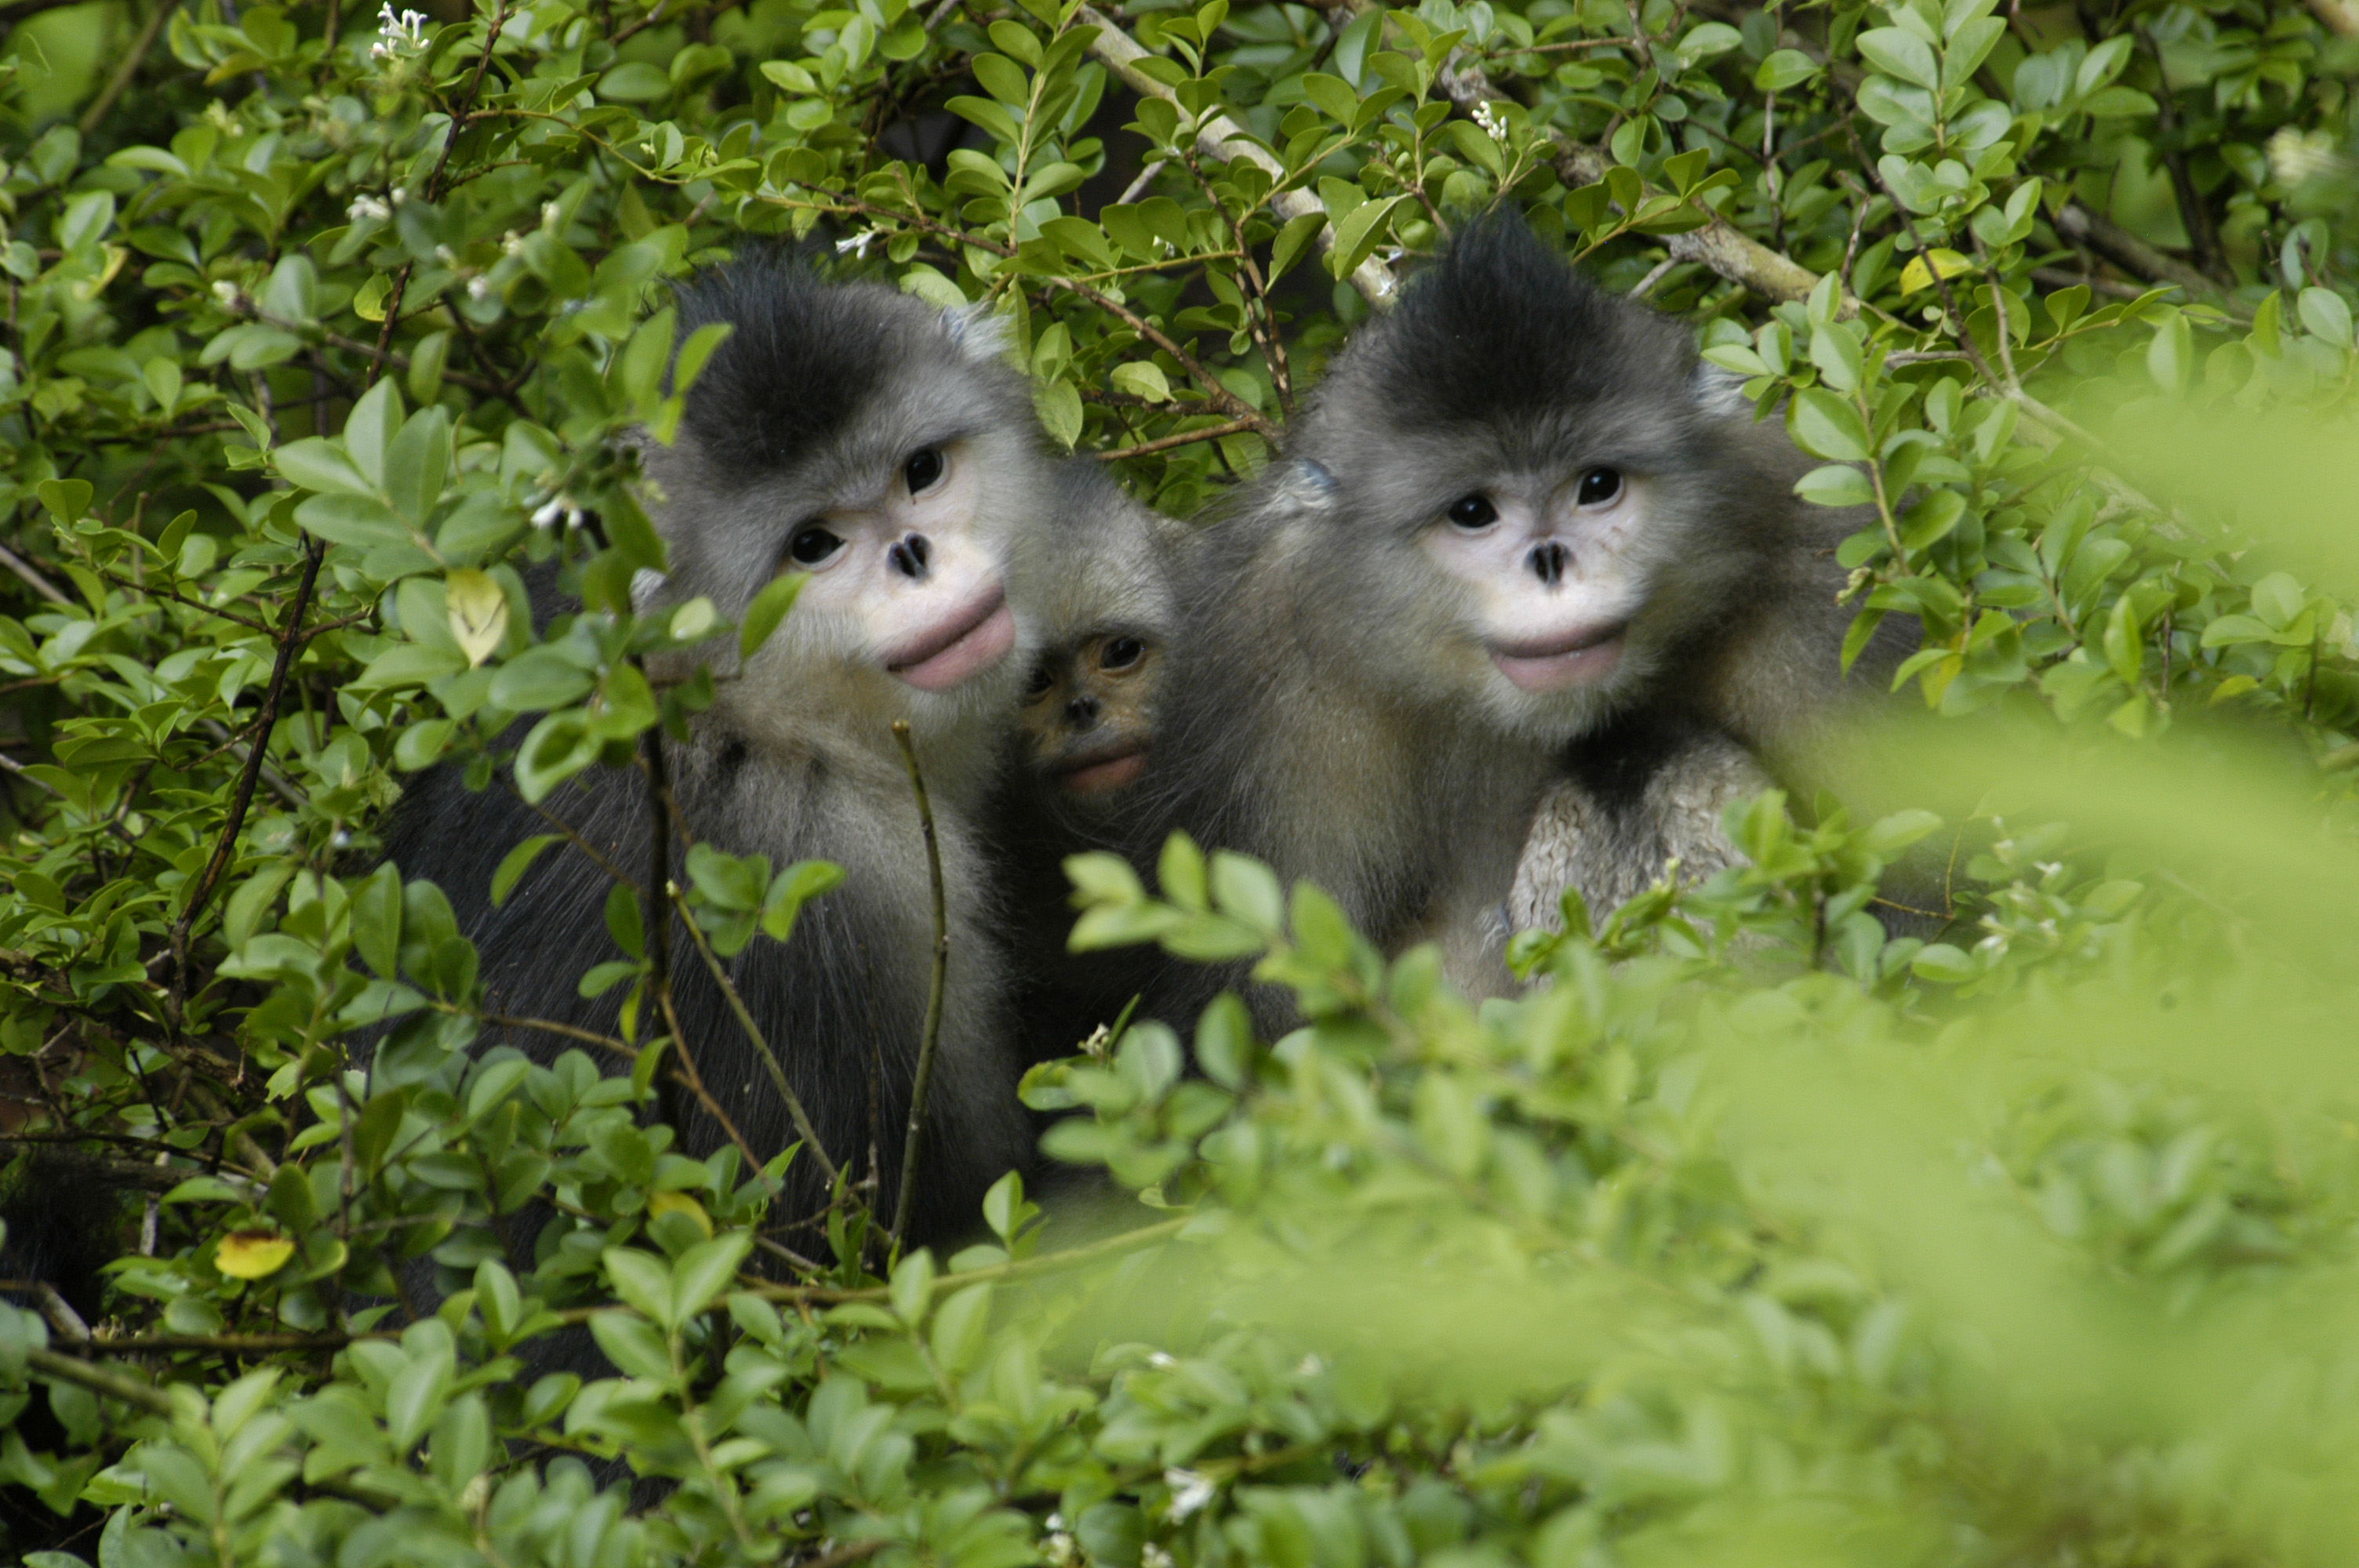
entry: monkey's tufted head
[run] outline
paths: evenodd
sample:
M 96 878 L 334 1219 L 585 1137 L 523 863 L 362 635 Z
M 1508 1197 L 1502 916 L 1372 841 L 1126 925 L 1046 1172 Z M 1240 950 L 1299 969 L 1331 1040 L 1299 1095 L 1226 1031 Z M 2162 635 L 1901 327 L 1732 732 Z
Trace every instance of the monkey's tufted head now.
M 1321 572 L 1364 612 L 1344 655 L 1409 700 L 1463 708 L 1471 701 L 1505 729 L 1554 742 L 1582 733 L 1647 687 L 1678 645 L 1723 611 L 1780 536 L 1791 454 L 1706 374 L 1685 327 L 1594 288 L 1507 210 L 1471 222 L 1405 291 L 1396 313 L 1369 324 L 1336 361 L 1282 468 L 1264 491 L 1288 548 L 1322 559 Z
M 723 697 L 746 732 L 786 734 L 832 716 L 854 715 L 881 731 L 883 719 L 906 718 L 922 733 L 973 728 L 1009 704 L 1041 636 L 1029 563 L 1053 480 L 1024 379 L 1000 358 L 1001 338 L 987 317 L 937 309 L 881 284 L 832 282 L 789 254 L 771 252 L 707 273 L 680 290 L 683 331 L 718 321 L 733 329 L 688 392 L 678 443 L 645 452 L 656 521 L 667 542 L 670 572 L 647 597 L 660 604 L 703 594 L 734 618 L 780 573 L 809 575 L 794 611 Z

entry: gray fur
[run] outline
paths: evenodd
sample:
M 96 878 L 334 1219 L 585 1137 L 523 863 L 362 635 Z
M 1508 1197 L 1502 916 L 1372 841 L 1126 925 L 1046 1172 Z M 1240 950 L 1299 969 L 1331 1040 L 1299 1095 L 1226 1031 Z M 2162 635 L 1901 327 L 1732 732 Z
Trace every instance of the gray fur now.
M 1132 840 L 1143 868 L 1171 827 L 1272 862 L 1285 881 L 1316 882 L 1387 953 L 1433 939 L 1457 983 L 1475 996 L 1506 989 L 1498 924 L 1542 795 L 1568 773 L 1567 747 L 1639 712 L 1781 759 L 1800 751 L 1843 684 L 1836 655 L 1847 622 L 1834 547 L 1860 521 L 1803 505 L 1790 489 L 1807 465 L 1776 428 L 1714 394 L 1686 328 L 1593 289 L 1510 216 L 1470 225 L 1388 317 L 1369 324 L 1338 359 L 1277 462 L 1208 537 L 1183 591 L 1182 669 L 1168 727 L 1181 767 L 1166 771 Z M 1607 559 L 1643 588 L 1610 676 L 1571 688 L 1535 693 L 1510 686 L 1471 631 L 1472 590 L 1434 565 L 1428 547 L 1453 499 L 1503 486 L 1545 494 L 1604 464 L 1644 486 L 1640 526 L 1615 536 Z M 1174 970 L 1151 1000 L 1165 1015 L 1185 1017 L 1204 1000 L 1205 981 Z M 1593 880 L 1614 883 L 1653 852 L 1617 842 Z M 1641 843 L 1690 842 L 1684 816 L 1641 831 Z M 1265 1027 L 1289 1022 L 1290 1002 L 1256 999 Z M 1687 783 L 1659 797 L 1686 812 Z M 1690 782 L 1713 794 L 1717 773 Z
M 689 292 L 687 317 L 739 325 L 691 392 L 679 445 L 645 449 L 650 510 L 668 546 L 669 574 L 636 585 L 654 607 L 703 596 L 734 618 L 777 572 L 788 530 L 832 507 L 868 505 L 914 449 L 957 440 L 977 473 L 973 535 L 1005 555 L 1006 599 L 1017 625 L 1016 652 L 949 690 L 919 691 L 853 654 L 850 624 L 804 602 L 742 669 L 734 650 L 712 655 L 721 695 L 667 754 L 682 816 L 698 838 L 732 852 L 767 854 L 774 869 L 815 857 L 842 864 L 845 884 L 806 907 L 788 944 L 759 936 L 727 966 L 835 1162 L 862 1178 L 877 1156 L 880 1210 L 891 1215 L 931 960 L 930 892 L 922 834 L 890 722 L 908 720 L 929 786 L 950 897 L 948 985 L 915 1240 L 940 1239 L 972 1227 L 984 1187 L 1028 1156 L 1029 1131 L 1016 1099 L 1000 908 L 987 863 L 981 813 L 1006 755 L 1005 719 L 1038 638 L 1036 524 L 1055 483 L 1020 376 L 975 350 L 973 327 L 883 287 L 826 285 L 788 265 L 756 261 L 705 279 Z M 601 918 L 611 879 L 570 846 L 544 856 L 500 909 L 485 896 L 490 872 L 513 842 L 546 826 L 502 786 L 473 795 L 449 767 L 420 780 L 396 812 L 388 850 L 406 875 L 440 883 L 478 946 L 489 1008 L 610 1033 L 622 990 L 583 1001 L 574 982 L 591 964 L 617 956 Z M 677 925 L 671 971 L 680 1021 L 706 1086 L 762 1157 L 796 1136 L 766 1070 Z M 637 772 L 596 768 L 543 803 L 634 877 L 645 877 L 650 836 L 645 781 Z M 798 1159 L 773 1218 L 806 1220 L 827 1204 L 816 1160 Z M 687 1152 L 700 1155 L 726 1141 L 719 1127 L 690 1104 L 680 1130 Z M 571 1044 L 549 1034 L 518 1031 L 512 1042 L 546 1060 Z M 798 402 L 813 390 L 843 401 L 819 408 Z
M 1547 788 L 1532 820 L 1505 911 L 1508 931 L 1562 928 L 1561 893 L 1569 887 L 1577 889 L 1596 921 L 1668 874 L 1674 860 L 1681 885 L 1694 884 L 1743 860 L 1720 826 L 1727 806 L 1771 788 L 1771 781 L 1752 755 L 1724 736 L 1707 734 L 1663 761 L 1646 776 L 1636 799 L 1620 800 L 1568 775 Z

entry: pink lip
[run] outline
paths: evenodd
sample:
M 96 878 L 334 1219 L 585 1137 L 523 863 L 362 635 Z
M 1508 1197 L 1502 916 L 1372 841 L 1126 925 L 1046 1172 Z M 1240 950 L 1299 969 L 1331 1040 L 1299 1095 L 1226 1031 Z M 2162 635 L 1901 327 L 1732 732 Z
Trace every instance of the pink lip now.
M 902 645 L 885 658 L 886 670 L 913 687 L 929 691 L 947 690 L 1002 660 L 1016 642 L 1016 623 L 1006 607 L 1003 589 L 995 584 L 985 595 L 956 612 L 942 627 Z
M 1494 645 L 1489 652 L 1493 662 L 1512 683 L 1527 691 L 1545 692 L 1603 679 L 1618 664 L 1625 624 L 1616 623 L 1605 627 L 1584 630 L 1567 636 L 1506 646 Z
M 1126 747 L 1089 755 L 1059 773 L 1060 785 L 1072 794 L 1092 794 L 1124 786 L 1141 777 L 1147 766 L 1145 748 Z

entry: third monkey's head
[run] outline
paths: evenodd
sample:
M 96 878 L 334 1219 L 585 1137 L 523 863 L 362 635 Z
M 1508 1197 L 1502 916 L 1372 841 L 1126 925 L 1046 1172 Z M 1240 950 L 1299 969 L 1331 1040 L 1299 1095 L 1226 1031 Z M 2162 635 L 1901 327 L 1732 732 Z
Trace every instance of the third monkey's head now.
M 1749 407 L 1700 359 L 1686 328 L 1593 287 L 1513 212 L 1475 221 L 1406 290 L 1396 312 L 1365 327 L 1337 360 L 1271 485 L 1284 551 L 1342 600 L 1355 678 L 1395 688 L 1405 700 L 1485 713 L 1496 726 L 1550 744 L 1583 732 L 1654 676 L 1674 646 L 1737 603 L 1791 504 L 1779 436 L 1755 430 Z
M 1027 765 L 1041 784 L 1073 798 L 1098 796 L 1123 790 L 1145 776 L 1154 736 L 1166 654 L 1161 638 L 1147 628 L 1117 624 L 1095 629 L 1078 640 L 1052 646 L 1036 662 L 1019 716 Z
M 1045 644 L 1031 664 L 1017 714 L 1025 768 L 1046 796 L 1061 806 L 1091 812 L 1107 810 L 1147 773 L 1152 761 L 1177 618 L 1176 572 L 1190 530 L 1131 500 L 1093 459 L 1077 458 L 1066 463 L 1058 480 L 1049 546 L 1041 557 Z

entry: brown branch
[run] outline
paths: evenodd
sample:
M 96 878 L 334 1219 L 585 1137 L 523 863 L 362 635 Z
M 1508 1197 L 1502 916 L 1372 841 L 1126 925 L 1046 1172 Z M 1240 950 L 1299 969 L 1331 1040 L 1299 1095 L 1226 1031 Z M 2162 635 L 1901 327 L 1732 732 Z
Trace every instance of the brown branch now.
M 277 654 L 254 730 L 255 740 L 245 760 L 229 815 L 211 855 L 171 931 L 171 946 L 175 959 L 175 978 L 169 999 L 175 1028 L 187 995 L 189 935 L 195 918 L 202 912 L 228 865 L 252 803 L 291 666 L 308 639 L 301 625 L 315 589 L 326 546 L 316 536 L 305 537 L 304 569 L 277 640 Z
M 1092 455 L 1099 461 L 1110 461 L 1152 454 L 1183 446 L 1256 429 L 1256 422 L 1244 419 L 1235 419 L 1218 425 L 1121 448 L 1097 451 Z
M 2053 217 L 2054 226 L 2060 236 L 2082 244 L 2132 275 L 2152 282 L 2176 285 L 2193 295 L 2218 301 L 2222 297 L 2220 286 L 2199 270 L 2157 248 L 2119 225 L 2075 202 L 2069 203 Z
M 266 635 L 272 635 L 272 629 L 262 622 L 190 599 L 172 589 L 152 587 L 103 568 L 96 568 L 94 574 L 103 579 L 138 593 L 171 600 L 190 608 L 242 625 Z
M 40 1348 L 26 1351 L 26 1364 L 32 1370 L 46 1377 L 74 1383 L 103 1396 L 160 1415 L 172 1415 L 174 1403 L 165 1391 L 82 1360 Z
M 1275 181 L 1268 203 L 1286 221 L 1313 213 L 1324 214 L 1323 204 L 1311 193 L 1287 186 L 1291 177 L 1282 163 L 1224 114 L 1212 114 L 1197 122 L 1195 142 L 1200 151 L 1223 162 L 1244 160 L 1264 169 Z M 1100 12 L 1085 5 L 1075 13 L 1075 21 L 1097 29 L 1089 49 L 1139 95 L 1177 103 L 1173 89 L 1140 69 L 1149 52 Z M 1352 272 L 1350 282 L 1372 305 L 1389 307 L 1399 285 L 1386 265 L 1370 255 Z M 1335 228 L 1328 223 L 1317 237 L 1322 251 L 1332 252 L 1336 241 Z
M 173 14 L 179 9 L 179 0 L 158 0 L 112 78 L 97 98 L 85 109 L 77 124 L 82 136 L 91 135 L 125 90 Z
M 908 773 L 920 825 L 929 876 L 934 941 L 929 994 L 911 1094 L 893 1232 L 897 1241 L 909 1235 L 922 1157 L 924 1119 L 940 1033 L 950 943 L 947 924 L 945 886 L 936 824 L 907 720 L 895 720 L 890 727 Z
M 688 934 L 731 1011 L 767 1071 L 799 1133 L 832 1189 L 838 1180 L 838 1168 L 816 1133 L 799 1098 L 786 1076 L 780 1060 L 754 1019 L 701 931 L 679 890 L 674 885 L 666 888 L 681 915 Z
M 60 591 L 27 561 L 5 546 L 0 546 L 0 565 L 4 565 L 42 597 L 56 604 L 71 609 L 74 607 L 74 601 Z
M 1173 340 L 1126 307 L 1092 287 L 1066 277 L 1047 280 L 1054 287 L 1074 293 L 1118 318 L 1144 338 L 1172 356 L 1206 394 L 1207 400 L 1274 442 L 1279 438 L 1280 429 L 1223 384 Z

